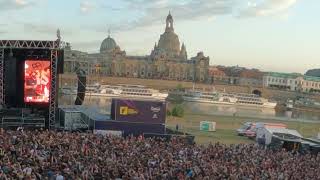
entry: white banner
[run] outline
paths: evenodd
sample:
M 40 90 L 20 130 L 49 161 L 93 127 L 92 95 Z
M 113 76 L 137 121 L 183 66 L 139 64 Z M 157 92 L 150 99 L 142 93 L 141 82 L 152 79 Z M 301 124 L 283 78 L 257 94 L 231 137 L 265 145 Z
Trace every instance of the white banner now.
M 122 137 L 122 131 L 107 130 L 94 130 L 94 134 L 103 135 L 104 136 L 108 135 Z

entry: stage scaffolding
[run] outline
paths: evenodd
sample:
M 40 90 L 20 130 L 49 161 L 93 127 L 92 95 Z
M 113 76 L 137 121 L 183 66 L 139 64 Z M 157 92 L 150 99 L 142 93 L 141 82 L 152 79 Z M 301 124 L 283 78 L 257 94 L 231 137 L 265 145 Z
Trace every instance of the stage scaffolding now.
M 58 67 L 58 51 L 63 48 L 63 44 L 59 39 L 55 41 L 47 41 L 25 40 L 0 40 L 0 107 L 4 107 L 5 105 L 5 100 L 4 71 L 4 50 L 7 49 L 37 49 L 50 50 L 51 52 L 50 60 L 51 62 L 51 87 L 50 91 L 49 110 L 49 128 L 51 129 L 55 127 L 55 123 L 57 104 L 57 93 L 58 73 L 57 71 Z
M 5 103 L 4 94 L 4 48 L 1 48 L 0 46 L 0 107 L 3 107 Z

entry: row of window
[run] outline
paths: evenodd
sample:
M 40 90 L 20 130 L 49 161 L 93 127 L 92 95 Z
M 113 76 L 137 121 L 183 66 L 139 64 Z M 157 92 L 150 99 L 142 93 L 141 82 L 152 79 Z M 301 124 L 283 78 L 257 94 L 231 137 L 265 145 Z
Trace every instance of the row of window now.
M 144 93 L 150 93 L 150 91 L 149 90 L 141 89 L 142 90 L 138 89 L 123 89 L 124 92 L 131 92 Z
M 238 97 L 239 100 L 248 101 L 260 101 L 260 99 L 256 99 L 243 97 Z
M 272 78 L 268 78 L 268 81 L 271 82 L 286 83 L 289 81 L 286 79 L 282 79 Z M 291 84 L 295 83 L 293 84 L 298 84 L 298 81 L 294 80 L 289 80 L 290 85 Z
M 245 104 L 252 104 L 259 105 L 263 105 L 263 103 L 259 102 L 255 102 L 241 101 L 237 101 L 238 103 Z
M 283 83 L 287 84 L 289 81 L 289 84 L 293 84 L 293 82 L 296 86 L 298 83 L 298 81 L 296 80 L 279 79 L 275 78 L 268 78 L 268 81 L 271 82 L 279 83 Z M 303 82 L 303 81 L 299 83 L 300 85 L 305 86 L 303 85 L 309 86 L 316 87 L 320 88 L 320 83 L 310 82 L 306 81 L 308 82 Z
M 134 95 L 139 96 L 152 96 L 152 94 L 146 93 L 131 93 L 123 92 L 120 94 L 125 95 L 133 95 L 136 96 Z

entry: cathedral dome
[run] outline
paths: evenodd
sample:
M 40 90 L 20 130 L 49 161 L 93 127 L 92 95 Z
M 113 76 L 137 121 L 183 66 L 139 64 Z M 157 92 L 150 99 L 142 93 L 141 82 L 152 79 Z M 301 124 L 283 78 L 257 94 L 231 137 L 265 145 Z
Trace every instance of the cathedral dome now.
M 112 50 L 116 48 L 117 46 L 117 45 L 114 39 L 109 36 L 105 39 L 104 39 L 101 45 L 100 49 L 100 53 Z
M 173 24 L 173 19 L 170 12 L 169 11 L 169 15 L 167 17 L 166 22 L 166 26 L 165 31 L 160 37 L 160 39 L 158 43 L 158 48 L 164 50 L 169 56 L 174 57 L 179 55 L 180 53 L 180 44 L 179 39 L 177 34 L 175 34 Z
M 160 36 L 160 39 L 158 43 L 158 48 L 159 48 L 169 53 L 169 54 L 174 56 L 179 55 L 180 51 L 180 43 L 178 35 L 177 35 L 172 31 L 168 31 L 164 33 Z

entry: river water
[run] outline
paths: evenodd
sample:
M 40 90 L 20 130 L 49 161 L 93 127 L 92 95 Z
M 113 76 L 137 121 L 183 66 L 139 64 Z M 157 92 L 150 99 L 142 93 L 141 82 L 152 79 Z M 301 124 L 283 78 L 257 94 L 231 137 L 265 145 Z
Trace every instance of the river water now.
M 184 102 L 183 107 L 187 113 L 193 114 L 204 115 L 213 115 L 232 116 L 258 118 L 276 119 L 281 120 L 292 121 L 315 122 L 320 122 L 320 112 L 304 111 L 289 111 L 261 108 L 250 108 L 241 106 L 237 106 L 219 105 L 202 103 L 188 102 Z M 88 107 L 97 108 L 101 113 L 106 114 L 110 114 L 111 104 L 111 99 L 109 98 L 102 97 L 86 96 L 85 100 L 83 105 Z M 75 96 L 64 95 L 59 97 L 59 105 L 73 105 L 75 100 Z

